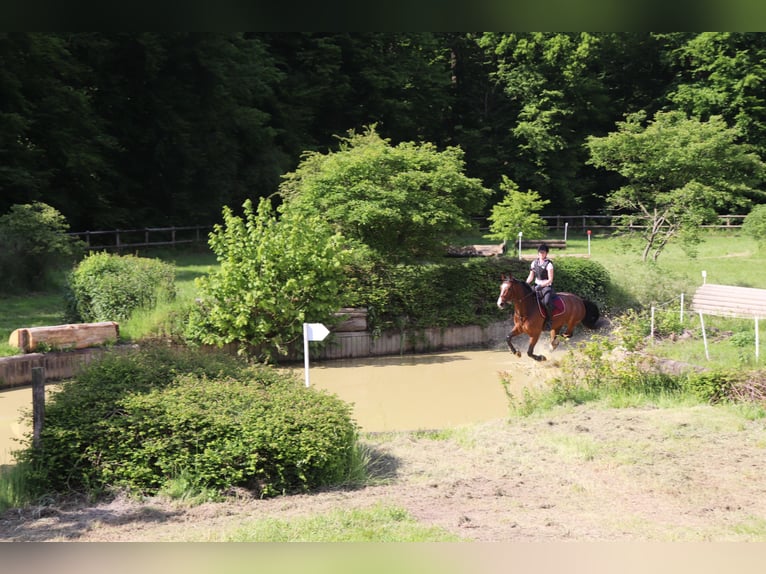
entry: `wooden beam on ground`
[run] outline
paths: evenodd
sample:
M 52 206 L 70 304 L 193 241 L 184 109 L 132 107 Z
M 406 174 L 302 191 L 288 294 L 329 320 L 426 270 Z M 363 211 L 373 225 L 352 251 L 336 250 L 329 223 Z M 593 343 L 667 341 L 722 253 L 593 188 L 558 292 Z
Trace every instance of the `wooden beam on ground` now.
M 105 322 L 24 328 L 14 330 L 9 337 L 9 345 L 21 349 L 25 352 L 32 352 L 42 350 L 80 349 L 111 343 L 116 343 L 119 337 L 119 326 L 117 322 Z

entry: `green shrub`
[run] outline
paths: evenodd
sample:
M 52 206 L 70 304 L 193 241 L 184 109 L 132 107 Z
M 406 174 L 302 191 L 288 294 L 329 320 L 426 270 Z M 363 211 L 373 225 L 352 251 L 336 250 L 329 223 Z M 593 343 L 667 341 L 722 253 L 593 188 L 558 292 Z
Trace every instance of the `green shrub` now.
M 766 244 L 766 204 L 761 204 L 755 206 L 745 218 L 742 227 L 742 233 L 750 237 L 761 247 Z
M 144 493 L 156 493 L 182 476 L 192 489 L 222 491 L 237 486 L 256 489 L 263 496 L 297 490 L 305 490 L 344 479 L 353 461 L 357 430 L 350 417 L 350 406 L 323 392 L 303 387 L 299 380 L 267 367 L 251 367 L 225 354 L 188 349 L 154 346 L 125 354 L 111 353 L 88 366 L 76 381 L 69 382 L 48 401 L 41 449 L 29 448 L 19 453 L 20 460 L 36 470 L 29 477 L 38 492 L 68 492 L 79 489 L 95 495 L 117 488 Z
M 68 225 L 64 217 L 54 208 L 44 203 L 35 202 L 31 204 L 13 205 L 8 213 L 0 217 L 0 279 L 0 292 L 13 293 L 28 290 L 43 290 L 54 285 L 56 281 L 55 274 L 73 264 L 82 254 L 82 243 L 67 235 Z
M 697 397 L 703 400 L 714 404 L 727 400 L 731 395 L 733 390 L 742 376 L 734 371 L 726 371 L 716 370 L 699 373 L 692 373 L 687 376 L 686 385 L 688 390 Z
M 608 305 L 609 286 L 611 279 L 609 273 L 603 265 L 593 260 L 569 257 L 562 257 L 554 259 L 555 277 L 555 291 L 567 291 L 575 294 L 594 303 L 601 309 Z
M 303 387 L 294 379 L 263 386 L 256 372 L 251 379 L 211 379 L 190 375 L 179 376 L 171 386 L 141 395 L 128 395 L 120 403 L 121 414 L 106 423 L 97 443 L 86 449 L 86 456 L 100 472 L 100 480 L 109 485 L 124 487 L 132 491 L 155 492 L 168 480 L 185 470 L 193 487 L 223 490 L 236 486 L 248 488 L 266 496 L 295 491 L 305 491 L 315 487 L 341 481 L 347 473 L 356 437 L 355 427 L 349 416 L 350 407 L 327 394 Z
M 91 254 L 78 264 L 69 276 L 67 292 L 67 321 L 78 322 L 117 321 L 127 319 L 136 310 L 142 308 L 151 308 L 161 300 L 172 300 L 175 296 L 175 269 L 171 264 L 155 259 L 143 258 L 130 255 L 120 255 L 103 252 Z

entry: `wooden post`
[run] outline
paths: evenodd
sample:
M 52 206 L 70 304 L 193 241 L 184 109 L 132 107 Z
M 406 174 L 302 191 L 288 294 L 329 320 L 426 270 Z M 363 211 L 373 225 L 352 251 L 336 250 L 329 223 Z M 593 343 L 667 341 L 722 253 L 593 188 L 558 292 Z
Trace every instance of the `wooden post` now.
M 45 402 L 45 371 L 44 367 L 34 367 L 31 369 L 32 373 L 33 414 L 33 446 L 38 449 L 41 445 L 41 436 L 44 422 Z

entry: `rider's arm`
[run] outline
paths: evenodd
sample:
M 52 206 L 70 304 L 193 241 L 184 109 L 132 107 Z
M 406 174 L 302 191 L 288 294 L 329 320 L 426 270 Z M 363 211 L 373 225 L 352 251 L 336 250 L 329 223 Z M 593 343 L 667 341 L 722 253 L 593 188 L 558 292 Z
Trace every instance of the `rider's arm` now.
M 554 278 L 554 269 L 553 265 L 549 265 L 548 270 L 548 279 L 544 285 L 548 286 L 552 285 Z
M 534 271 L 532 270 L 531 269 L 526 280 L 526 283 L 531 284 L 534 278 Z

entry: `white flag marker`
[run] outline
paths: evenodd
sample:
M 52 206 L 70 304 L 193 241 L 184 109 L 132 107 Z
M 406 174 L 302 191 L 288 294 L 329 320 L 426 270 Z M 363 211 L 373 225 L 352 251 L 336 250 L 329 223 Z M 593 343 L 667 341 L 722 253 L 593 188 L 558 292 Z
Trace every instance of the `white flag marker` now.
M 308 341 L 323 341 L 329 333 L 329 331 L 326 326 L 321 323 L 303 323 L 304 354 L 305 386 L 309 387 L 309 350 Z

